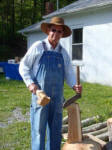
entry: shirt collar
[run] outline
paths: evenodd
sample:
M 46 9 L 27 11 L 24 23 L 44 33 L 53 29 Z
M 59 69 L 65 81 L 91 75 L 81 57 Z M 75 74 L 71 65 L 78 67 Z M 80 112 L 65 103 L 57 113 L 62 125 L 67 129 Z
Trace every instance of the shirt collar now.
M 48 50 L 52 50 L 59 51 L 59 49 L 60 43 L 58 43 L 55 49 L 54 49 L 50 43 L 49 44 L 48 37 L 44 40 L 48 49 Z

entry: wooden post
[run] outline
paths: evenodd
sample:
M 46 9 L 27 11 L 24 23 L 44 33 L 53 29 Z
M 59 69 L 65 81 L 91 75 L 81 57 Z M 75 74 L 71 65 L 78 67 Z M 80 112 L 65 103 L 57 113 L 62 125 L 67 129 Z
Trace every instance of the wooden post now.
M 109 118 L 107 121 L 108 133 L 109 137 L 109 141 L 112 141 L 112 118 Z

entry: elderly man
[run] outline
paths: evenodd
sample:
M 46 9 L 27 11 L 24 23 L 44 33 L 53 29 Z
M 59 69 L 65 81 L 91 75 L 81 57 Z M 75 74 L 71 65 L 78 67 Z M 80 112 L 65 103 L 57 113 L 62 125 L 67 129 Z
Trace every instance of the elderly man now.
M 20 64 L 20 66 L 19 70 L 22 77 L 26 85 L 32 93 L 32 98 L 30 114 L 31 116 L 31 124 L 32 146 L 32 150 L 45 150 L 45 140 L 46 130 L 47 128 L 46 149 L 47 150 L 60 150 L 61 140 L 62 117 L 63 94 L 64 79 L 66 83 L 78 93 L 81 93 L 81 85 L 78 86 L 74 84 L 76 84 L 75 75 L 71 64 L 70 59 L 65 49 L 66 48 L 63 48 L 59 42 L 60 39 L 71 35 L 71 31 L 69 27 L 68 26 L 64 24 L 64 20 L 62 18 L 58 17 L 53 17 L 50 22 L 51 23 L 42 23 L 41 26 L 41 30 L 49 36 L 44 40 L 35 42 L 27 52 Z M 38 94 L 36 97 L 36 91 L 38 90 L 43 90 L 46 95 L 50 97 L 50 102 L 44 106 L 38 104 Z

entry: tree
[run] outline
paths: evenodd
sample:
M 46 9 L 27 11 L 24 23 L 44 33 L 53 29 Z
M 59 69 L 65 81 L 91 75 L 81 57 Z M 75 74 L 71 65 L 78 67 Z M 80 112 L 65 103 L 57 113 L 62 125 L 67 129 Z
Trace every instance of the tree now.
M 1 53 L 1 45 L 6 46 L 6 50 L 8 49 L 7 47 L 9 47 L 9 49 L 12 49 L 14 54 L 16 55 L 17 53 L 19 56 L 18 50 L 24 51 L 25 48 L 23 48 L 24 43 L 25 39 L 23 36 L 18 34 L 17 31 L 30 25 L 40 21 L 42 20 L 42 16 L 45 15 L 45 5 L 48 1 L 53 3 L 54 5 L 54 10 L 58 9 L 57 8 L 57 3 L 56 5 L 57 0 L 0 0 L 0 55 Z M 76 0 L 69 0 L 71 1 L 65 0 L 60 0 L 59 3 L 59 8 L 61 8 L 75 1 Z M 5 50 L 4 51 L 5 53 Z

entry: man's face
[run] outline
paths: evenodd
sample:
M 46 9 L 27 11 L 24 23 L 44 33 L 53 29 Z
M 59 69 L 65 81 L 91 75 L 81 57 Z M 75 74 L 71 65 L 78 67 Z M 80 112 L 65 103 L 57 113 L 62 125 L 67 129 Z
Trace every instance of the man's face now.
M 53 42 L 58 43 L 58 42 L 63 35 L 63 27 L 61 26 L 56 25 L 52 25 L 48 30 L 48 40 L 52 43 Z

